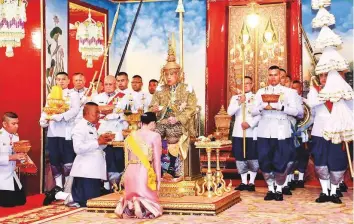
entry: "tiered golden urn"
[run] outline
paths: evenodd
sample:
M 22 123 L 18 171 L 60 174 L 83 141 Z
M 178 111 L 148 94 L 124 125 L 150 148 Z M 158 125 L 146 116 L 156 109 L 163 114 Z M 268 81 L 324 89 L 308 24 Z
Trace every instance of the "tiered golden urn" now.
M 47 104 L 43 109 L 44 112 L 48 115 L 47 119 L 50 119 L 51 116 L 55 114 L 60 114 L 65 112 L 69 109 L 69 105 L 67 104 L 66 103 L 63 97 L 63 91 L 61 87 L 59 86 L 53 86 L 50 93 L 47 98 Z

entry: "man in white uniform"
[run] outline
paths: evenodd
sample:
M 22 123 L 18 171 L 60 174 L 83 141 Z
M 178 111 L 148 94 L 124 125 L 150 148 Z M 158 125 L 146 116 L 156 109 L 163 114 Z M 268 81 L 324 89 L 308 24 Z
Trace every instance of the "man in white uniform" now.
M 259 89 L 255 97 L 255 105 L 252 112 L 253 116 L 261 115 L 257 130 L 257 141 L 258 161 L 264 177 L 268 185 L 268 191 L 264 199 L 265 200 L 271 200 L 282 201 L 283 199 L 282 188 L 286 180 L 287 175 L 292 165 L 290 161 L 295 149 L 293 143 L 291 125 L 287 115 L 295 117 L 300 113 L 295 94 L 288 88 L 280 85 L 280 72 L 278 66 L 271 66 L 268 70 L 268 81 L 269 85 L 267 87 Z M 270 103 L 270 108 L 267 102 L 263 102 L 262 95 L 267 94 L 279 95 L 278 103 Z M 275 183 L 276 189 L 273 187 Z
M 74 88 L 70 90 L 79 94 L 80 102 L 80 110 L 75 119 L 75 124 L 79 122 L 82 119 L 83 115 L 83 108 L 87 100 L 87 96 L 86 98 L 85 96 L 87 89 L 85 86 L 86 82 L 85 76 L 81 73 L 75 73 L 72 78 Z
M 64 200 L 66 205 L 81 207 L 86 207 L 87 200 L 100 196 L 101 181 L 107 179 L 106 172 L 105 154 L 103 150 L 108 142 L 113 140 L 107 135 L 98 135 L 95 127 L 99 119 L 99 113 L 98 104 L 91 102 L 85 104 L 83 112 L 83 119 L 76 125 L 72 131 L 72 136 L 75 152 L 77 155 L 74 161 L 70 176 L 74 177 L 71 190 L 72 194 L 60 191 L 55 194 L 55 199 Z M 50 202 L 50 203 L 54 200 L 54 196 Z
M 252 90 L 253 86 L 252 78 L 248 76 L 244 77 L 245 83 L 245 95 L 236 95 L 231 98 L 229 106 L 227 111 L 230 116 L 235 115 L 235 121 L 233 129 L 232 138 L 232 151 L 234 156 L 236 160 L 236 166 L 239 173 L 241 177 L 241 184 L 234 190 L 242 190 L 255 191 L 255 187 L 254 183 L 259 167 L 257 154 L 256 141 L 256 127 L 261 116 L 252 117 L 251 113 L 254 101 L 254 95 L 251 90 Z M 244 157 L 243 148 L 243 130 L 246 130 L 246 157 Z M 245 122 L 243 122 L 243 116 L 242 114 L 243 106 L 245 106 L 245 116 L 246 114 Z M 250 173 L 250 180 L 248 185 L 247 183 L 247 174 Z
M 100 124 L 98 129 L 98 133 L 101 134 L 108 132 L 113 132 L 116 136 L 116 141 L 123 141 L 122 129 L 123 130 L 128 128 L 128 124 L 125 120 L 122 111 L 118 111 L 124 109 L 126 102 L 124 93 L 116 91 L 116 80 L 114 76 L 106 76 L 104 82 L 104 92 L 99 94 L 93 98 L 93 102 L 97 103 L 100 106 L 111 105 L 115 107 L 112 112 L 102 117 L 99 122 Z M 106 155 L 107 173 L 109 182 L 105 182 L 104 186 L 106 190 L 110 190 L 112 185 L 115 183 L 118 184 L 123 171 L 125 167 L 124 162 L 124 151 L 122 147 L 117 147 L 107 146 L 104 151 L 105 151 Z
M 24 205 L 26 202 L 26 197 L 23 188 L 17 175 L 15 171 L 16 165 L 16 161 L 26 160 L 25 154 L 21 153 L 15 153 L 13 150 L 13 143 L 19 141 L 19 138 L 17 134 L 19 120 L 17 114 L 10 112 L 6 112 L 2 118 L 2 127 L 0 130 L 0 207 L 11 207 L 20 205 Z
M 69 110 L 65 112 L 60 114 L 56 114 L 49 116 L 44 112 L 42 112 L 39 122 L 42 128 L 48 128 L 47 135 L 47 140 L 46 149 L 49 153 L 49 159 L 53 176 L 54 176 L 56 185 L 58 190 L 63 187 L 62 178 L 63 174 L 67 181 L 75 156 L 73 148 L 73 144 L 71 138 L 71 131 L 74 125 L 75 118 L 79 112 L 80 108 L 80 102 L 79 93 L 69 90 L 68 87 L 70 80 L 67 73 L 63 72 L 59 72 L 56 76 L 56 85 L 59 85 L 63 90 L 63 97 L 65 101 L 69 106 Z
M 148 93 L 142 91 L 143 84 L 142 77 L 138 75 L 134 75 L 132 79 L 131 85 L 133 90 L 136 94 L 134 101 L 135 105 L 136 104 L 138 109 L 141 108 L 145 111 L 143 112 L 147 112 L 152 99 L 152 95 Z

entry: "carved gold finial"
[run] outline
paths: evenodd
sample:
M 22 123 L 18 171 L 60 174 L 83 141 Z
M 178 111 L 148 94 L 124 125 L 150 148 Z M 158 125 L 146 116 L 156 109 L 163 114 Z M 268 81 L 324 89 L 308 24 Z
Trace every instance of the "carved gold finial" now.
M 229 130 L 230 126 L 231 116 L 228 115 L 223 105 L 222 105 L 220 110 L 218 113 L 214 118 L 215 118 L 216 132 L 220 132 L 218 134 L 220 135 L 221 133 L 221 139 L 223 140 L 227 140 L 228 138 Z
M 222 105 L 220 110 L 217 115 L 228 115 L 223 105 Z

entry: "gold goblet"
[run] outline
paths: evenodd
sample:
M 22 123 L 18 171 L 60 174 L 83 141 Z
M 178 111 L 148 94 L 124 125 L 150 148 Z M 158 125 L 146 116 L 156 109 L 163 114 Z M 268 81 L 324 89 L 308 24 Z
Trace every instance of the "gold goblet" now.
M 272 105 L 271 107 L 270 103 L 277 103 L 279 100 L 280 95 L 278 94 L 263 94 L 262 96 L 261 94 L 262 100 L 263 102 L 267 102 L 269 104 L 263 109 L 268 110 L 273 110 Z

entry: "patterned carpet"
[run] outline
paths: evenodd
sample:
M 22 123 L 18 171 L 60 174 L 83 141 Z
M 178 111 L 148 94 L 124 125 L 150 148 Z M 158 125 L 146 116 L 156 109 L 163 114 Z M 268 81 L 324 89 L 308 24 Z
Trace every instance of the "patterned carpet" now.
M 314 188 L 298 189 L 294 191 L 292 196 L 284 196 L 284 202 L 279 202 L 273 201 L 269 202 L 265 202 L 263 198 L 267 189 L 265 188 L 257 188 L 255 192 L 241 192 L 242 201 L 217 216 L 187 216 L 165 215 L 154 220 L 121 220 L 112 218 L 112 215 L 108 214 L 86 212 L 85 210 L 79 211 L 72 214 L 45 222 L 35 222 L 38 223 L 47 223 L 60 224 L 64 223 L 101 224 L 136 223 L 161 224 L 170 223 L 176 224 L 181 223 L 186 223 L 197 224 L 202 223 L 206 224 L 251 223 L 333 223 L 337 224 L 348 223 L 353 223 L 353 191 L 352 189 L 345 193 L 342 199 L 343 203 L 339 205 L 331 203 L 318 204 L 314 202 L 320 191 L 318 188 Z

